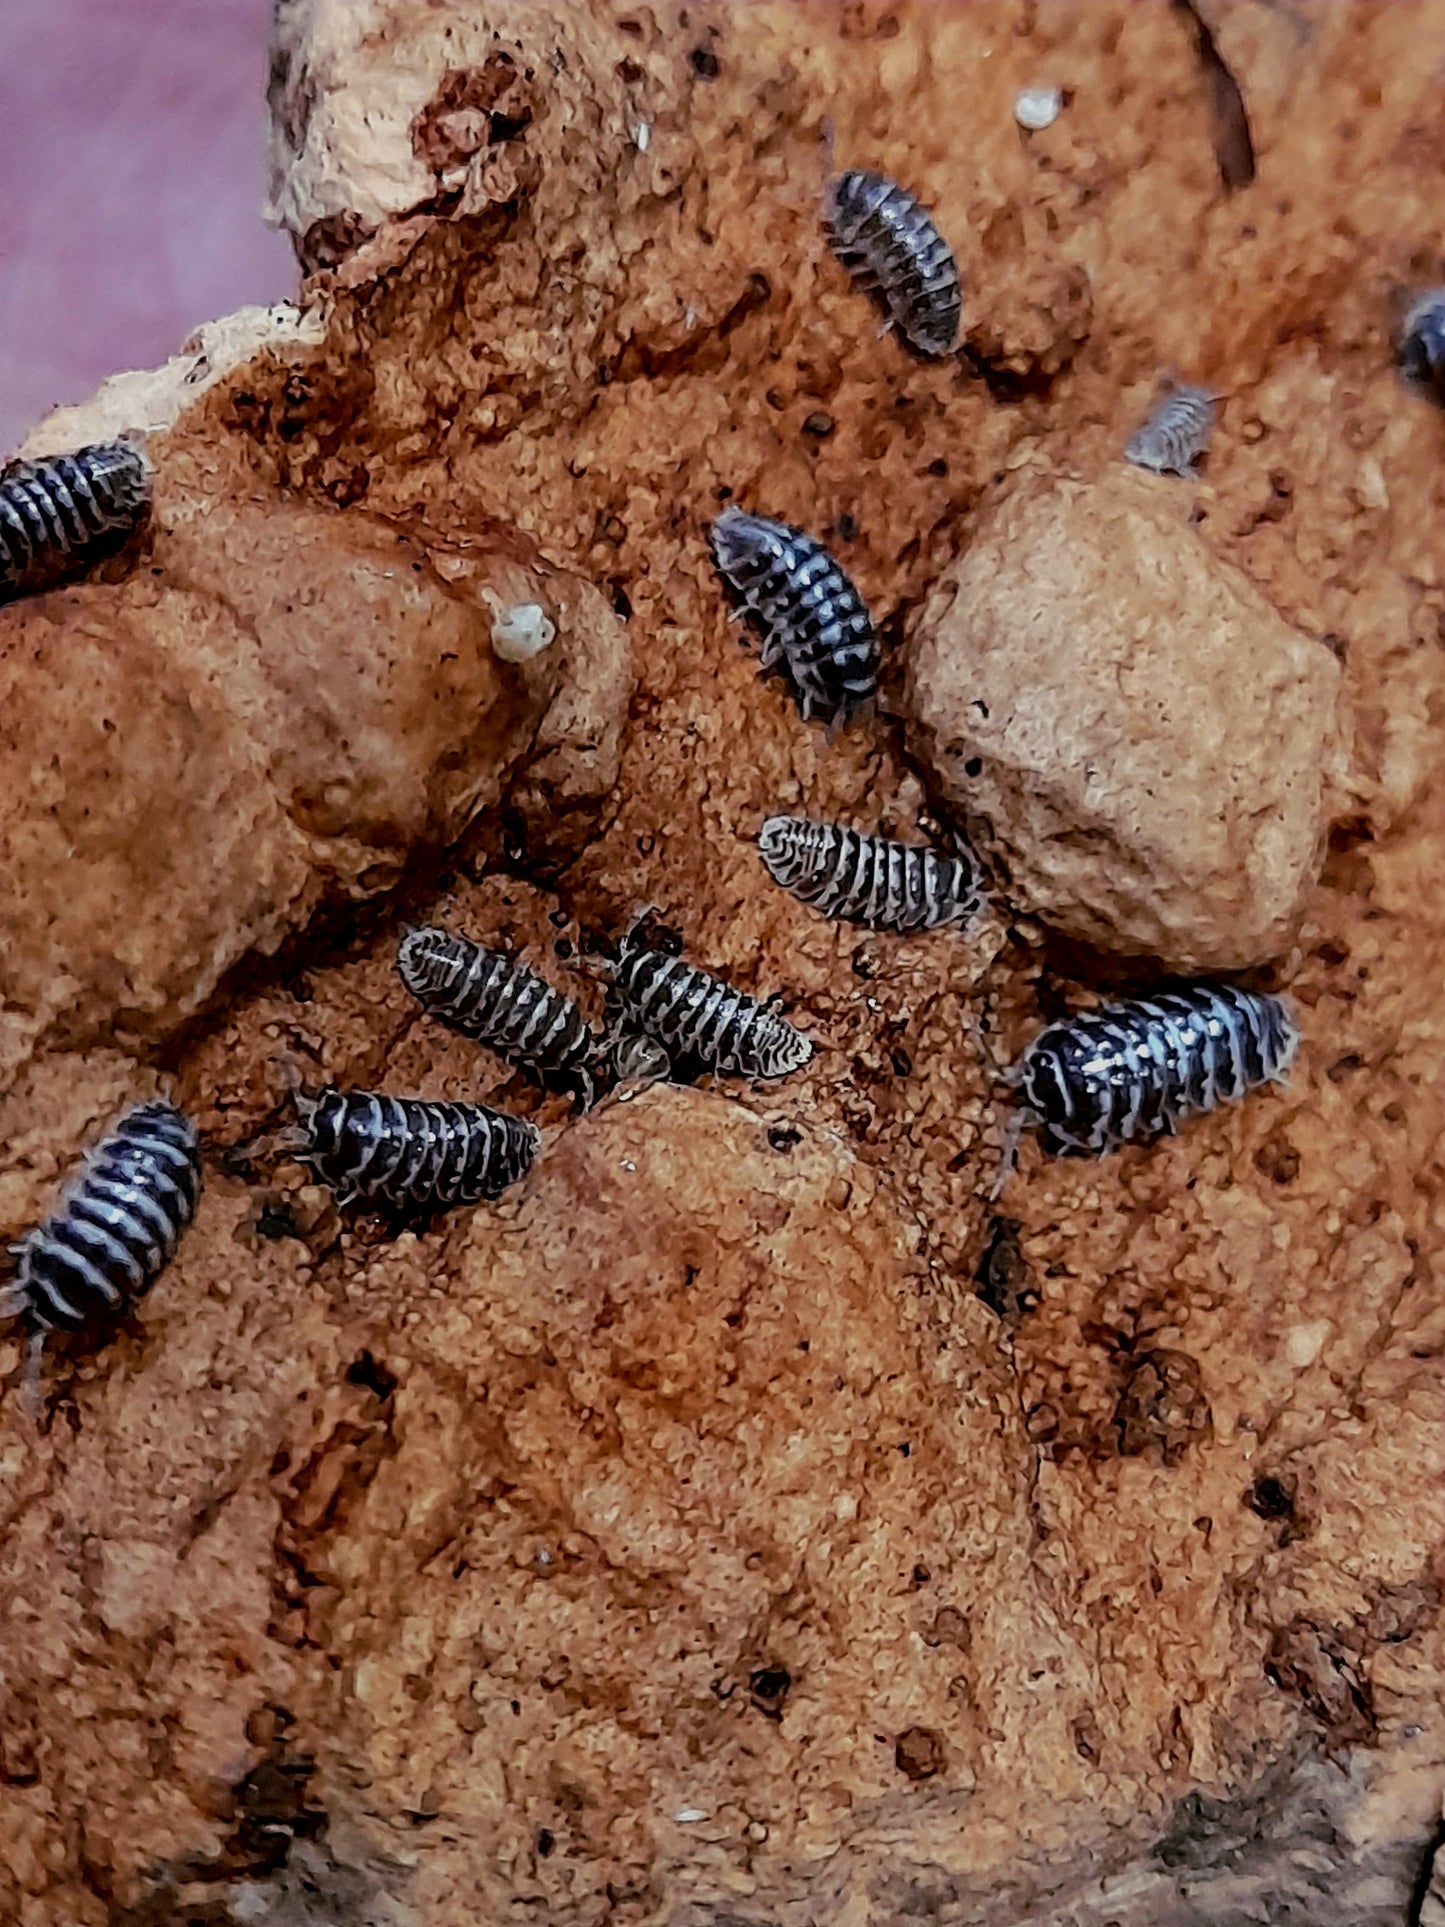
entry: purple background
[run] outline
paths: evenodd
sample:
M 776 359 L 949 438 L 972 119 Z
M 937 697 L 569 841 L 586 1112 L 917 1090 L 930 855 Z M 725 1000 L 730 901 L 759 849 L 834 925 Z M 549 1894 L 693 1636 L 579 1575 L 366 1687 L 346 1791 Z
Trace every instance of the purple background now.
M 267 0 L 0 0 L 0 457 L 8 453 L 49 406 L 83 400 L 108 373 L 163 361 L 199 322 L 248 303 L 273 301 L 293 293 L 297 274 L 288 241 L 263 226 Z

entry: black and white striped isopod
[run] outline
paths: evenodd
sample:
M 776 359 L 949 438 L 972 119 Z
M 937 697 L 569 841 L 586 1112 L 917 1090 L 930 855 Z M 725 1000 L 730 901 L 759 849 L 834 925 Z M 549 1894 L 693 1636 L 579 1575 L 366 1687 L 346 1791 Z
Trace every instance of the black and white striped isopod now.
M 984 902 L 978 867 L 971 859 L 924 846 L 914 846 L 829 823 L 778 814 L 764 823 L 757 842 L 762 860 L 776 882 L 826 916 L 908 932 L 956 922 L 972 923 L 980 913 Z
M 1172 991 L 1110 1003 L 1047 1026 L 1025 1049 L 1017 1069 L 1025 1122 L 1039 1125 L 1046 1149 L 1061 1154 L 1101 1154 L 1133 1141 L 1173 1131 L 1178 1121 L 1243 1097 L 1252 1087 L 1284 1080 L 1299 1044 L 1298 1032 L 1286 1004 L 1278 997 L 1221 984 L 1197 983 Z
M 329 1088 L 312 1097 L 297 1091 L 296 1103 L 307 1148 L 301 1154 L 343 1203 L 359 1196 L 400 1210 L 429 1211 L 491 1198 L 526 1175 L 541 1141 L 534 1124 L 478 1103 L 436 1102 Z
M 876 690 L 880 656 L 877 635 L 865 605 L 851 581 L 820 543 L 795 527 L 730 507 L 711 525 L 711 547 L 718 570 L 762 625 L 765 633 L 762 662 L 765 669 L 784 659 L 796 689 L 805 721 L 815 712 L 830 723 L 842 720 L 870 700 Z
M 586 1067 L 600 1043 L 578 1005 L 519 961 L 436 927 L 409 930 L 398 949 L 397 968 L 407 988 L 426 1010 L 541 1076 L 573 1082 L 586 1103 L 592 1099 L 592 1080 Z
M 679 957 L 643 947 L 625 938 L 614 971 L 614 984 L 629 1026 L 657 1039 L 674 1058 L 690 1059 L 712 1070 L 768 1079 L 784 1077 L 803 1067 L 812 1055 L 812 1043 L 778 1012 Z
M 62 1330 L 103 1336 L 107 1325 L 135 1304 L 160 1275 L 195 1212 L 201 1186 L 201 1166 L 195 1129 L 189 1120 L 169 1103 L 157 1100 L 132 1107 L 88 1156 L 81 1171 L 66 1187 L 54 1212 L 13 1247 L 18 1264 L 15 1280 L 0 1296 L 0 1316 L 26 1315 L 38 1347 L 47 1332 Z
M 1193 476 L 1195 459 L 1206 450 L 1212 433 L 1218 396 L 1203 387 L 1176 384 L 1129 439 L 1125 449 L 1125 458 L 1130 464 L 1158 473 L 1172 473 L 1186 477 Z
M 1412 304 L 1402 323 L 1399 344 L 1400 365 L 1406 378 L 1438 402 L 1445 403 L 1445 288 L 1437 288 L 1424 293 Z
M 150 508 L 152 469 L 141 445 L 124 441 L 89 445 L 70 453 L 33 461 L 17 461 L 0 473 L 0 603 L 53 586 L 137 528 Z
M 917 352 L 926 356 L 945 357 L 958 349 L 962 305 L 959 273 L 953 252 L 930 215 L 912 194 L 885 177 L 862 169 L 839 174 L 831 183 L 825 199 L 824 216 L 835 255 L 861 287 L 878 296 L 890 321 Z

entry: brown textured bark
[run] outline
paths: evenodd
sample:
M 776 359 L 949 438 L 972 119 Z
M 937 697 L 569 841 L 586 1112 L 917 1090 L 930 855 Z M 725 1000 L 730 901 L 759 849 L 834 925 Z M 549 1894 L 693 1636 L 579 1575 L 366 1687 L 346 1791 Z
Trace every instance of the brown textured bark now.
M 277 584 L 309 576 L 305 530 L 337 570 L 382 528 L 425 549 L 430 614 L 409 654 L 428 689 L 435 620 L 484 624 L 475 545 L 629 609 L 638 678 L 614 804 L 595 733 L 625 700 L 619 677 L 538 658 L 549 685 L 446 779 L 483 808 L 455 860 L 435 850 L 461 823 L 418 798 L 436 736 L 389 733 L 338 827 L 309 819 L 296 879 L 202 893 L 227 920 L 227 968 L 291 930 L 284 969 L 258 958 L 223 983 L 192 940 L 121 1037 L 165 1050 L 140 1069 L 105 1035 L 111 938 L 65 951 L 71 1053 L 31 1023 L 3 1107 L 6 1222 L 32 1219 L 87 1129 L 164 1062 L 206 1132 L 210 1180 L 196 1226 L 131 1333 L 75 1372 L 46 1436 L 4 1399 L 0 1910 L 32 1927 L 243 1920 L 869 1927 L 894 1922 L 1386 1927 L 1428 1917 L 1445 1766 L 1439 1159 L 1441 1062 L 1439 420 L 1390 370 L 1389 292 L 1430 263 L 1442 8 L 1202 8 L 1254 124 L 1255 180 L 1225 194 L 1194 24 L 1169 6 L 605 7 L 292 0 L 277 11 L 275 202 L 309 264 L 323 328 L 217 378 L 157 449 L 163 503 L 200 490 L 217 531 L 161 513 L 157 540 L 207 582 L 127 575 L 8 613 L 4 633 L 54 645 L 59 689 L 117 673 L 96 626 L 174 662 L 119 693 L 154 719 L 125 776 L 141 781 L 176 729 L 214 718 L 204 806 L 224 877 L 252 859 L 241 799 L 313 798 L 328 681 L 287 681 L 319 629 L 276 627 L 272 678 L 246 683 Z M 1023 933 L 897 940 L 826 925 L 771 888 L 747 839 L 780 806 L 909 830 L 926 818 L 887 718 L 825 742 L 726 629 L 704 529 L 729 494 L 824 535 L 894 635 L 1000 491 L 1104 466 L 1164 367 L 1228 393 L 1195 527 L 1298 631 L 1334 641 L 1356 734 L 1355 797 L 1280 969 L 1301 1005 L 1306 1046 L 1291 1088 L 1099 1165 L 1026 1163 L 997 1216 L 991 1068 L 1062 995 Z M 822 1047 L 802 1078 L 765 1092 L 659 1090 L 577 1120 L 411 1010 L 390 967 L 398 920 L 422 915 L 521 943 L 558 973 L 642 900 L 683 926 L 690 955 L 792 1005 Z M 545 1153 L 516 1195 L 401 1238 L 335 1210 L 276 1153 L 282 1050 L 347 1082 L 507 1100 L 540 1116 Z M 971 360 L 911 363 L 828 259 L 816 224 L 825 115 L 842 164 L 878 165 L 923 190 L 961 253 Z M 311 905 L 363 882 L 379 846 L 398 902 L 308 926 Z M 174 884 L 131 893 L 132 941 L 160 960 Z M 1037 81 L 1070 90 L 1055 126 L 1024 136 L 1011 103 Z M 85 766 L 54 778 L 40 720 L 26 724 L 56 807 L 86 808 Z M 58 941 L 53 896 L 16 921 L 17 959 Z M 44 715 L 46 683 L 17 674 L 15 700 Z M 239 529 L 264 565 L 229 569 Z M 159 630 L 167 598 L 201 613 Z
M 550 834 L 561 843 L 567 803 L 595 812 L 615 770 L 627 660 L 620 624 L 595 589 L 542 564 L 525 537 L 491 534 L 470 558 L 439 558 L 393 523 L 355 508 L 341 513 L 257 489 L 234 495 L 178 457 L 162 470 L 144 561 L 123 583 L 93 583 L 22 602 L 6 614 L 0 782 L 12 800 L 0 860 L 5 1018 L 0 1074 L 9 1079 L 39 1043 L 154 1042 L 196 1012 L 248 952 L 271 953 L 330 899 L 363 899 L 395 884 L 416 850 L 452 843 L 498 803 L 531 758 L 527 797 L 558 793 Z M 498 660 L 493 637 L 497 609 L 544 597 L 568 635 L 523 667 Z
M 1022 491 L 979 516 L 966 555 L 931 588 L 907 639 L 905 708 L 913 747 L 942 801 L 967 823 L 1004 875 L 1011 904 L 1113 957 L 1147 956 L 1184 975 L 1260 966 L 1287 948 L 1317 877 L 1330 820 L 1348 807 L 1347 758 L 1340 740 L 1340 666 L 1326 645 L 1291 630 L 1239 573 L 1222 564 L 1187 524 L 1192 488 L 1115 464 L 1099 478 Z

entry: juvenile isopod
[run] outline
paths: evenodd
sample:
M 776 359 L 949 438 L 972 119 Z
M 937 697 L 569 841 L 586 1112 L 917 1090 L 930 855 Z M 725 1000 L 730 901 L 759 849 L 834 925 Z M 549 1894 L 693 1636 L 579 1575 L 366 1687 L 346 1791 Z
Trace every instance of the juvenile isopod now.
M 358 1198 L 383 1203 L 396 1210 L 423 1213 L 493 1198 L 526 1175 L 540 1144 L 539 1132 L 530 1122 L 477 1103 L 426 1101 L 331 1087 L 313 1096 L 298 1090 L 295 1097 L 303 1141 L 300 1154 L 343 1203 Z
M 825 916 L 907 932 L 958 922 L 970 924 L 978 918 L 984 901 L 978 865 L 966 856 L 869 835 L 843 826 L 778 814 L 765 821 L 758 839 L 760 855 L 773 880 Z
M 86 1157 L 83 1167 L 66 1186 L 53 1213 L 12 1248 L 18 1264 L 14 1282 L 0 1294 L 0 1316 L 24 1315 L 32 1330 L 32 1355 L 37 1358 L 48 1332 L 84 1333 L 98 1345 L 111 1326 L 149 1290 L 170 1259 L 194 1214 L 201 1187 L 201 1165 L 196 1132 L 189 1119 L 167 1102 L 155 1101 L 133 1106 Z
M 1022 1101 L 1018 1123 L 1038 1125 L 1045 1148 L 1056 1154 L 1097 1155 L 1174 1130 L 1179 1121 L 1241 1098 L 1256 1086 L 1285 1081 L 1300 1037 L 1287 1005 L 1279 996 L 1208 982 L 1111 1003 L 1046 1026 L 1026 1047 L 1015 1073 Z
M 886 177 L 866 170 L 851 170 L 834 178 L 825 197 L 824 216 L 834 253 L 858 284 L 881 301 L 889 321 L 919 354 L 934 357 L 950 356 L 958 348 L 962 305 L 959 273 L 954 255 L 931 216 L 912 194 Z
M 1401 368 L 1407 379 L 1438 402 L 1445 403 L 1445 288 L 1435 288 L 1418 297 L 1408 311 L 1401 326 L 1399 352 Z
M 847 575 L 816 539 L 790 525 L 733 508 L 728 508 L 711 526 L 711 546 L 717 569 L 764 629 L 763 668 L 770 668 L 781 658 L 786 662 L 805 721 L 815 713 L 830 723 L 841 722 L 872 698 L 877 686 L 880 656 L 877 634 L 864 603 Z
M 140 444 L 121 441 L 84 446 L 70 453 L 32 461 L 16 461 L 0 473 L 0 603 L 54 586 L 137 529 L 149 511 L 152 469 Z
M 1176 384 L 1126 443 L 1125 458 L 1133 465 L 1155 472 L 1193 477 L 1196 458 L 1206 450 L 1212 433 L 1218 396 L 1203 387 Z
M 659 1041 L 673 1059 L 687 1059 L 714 1071 L 772 1080 L 789 1075 L 807 1064 L 813 1051 L 809 1039 L 772 1008 L 675 955 L 641 946 L 629 931 L 613 969 L 615 989 L 629 1026 Z
M 600 1044 L 578 1005 L 520 961 L 438 928 L 425 927 L 408 931 L 398 949 L 397 967 L 404 984 L 424 1009 L 544 1078 L 573 1083 L 586 1103 L 590 1103 L 593 1087 L 587 1066 Z

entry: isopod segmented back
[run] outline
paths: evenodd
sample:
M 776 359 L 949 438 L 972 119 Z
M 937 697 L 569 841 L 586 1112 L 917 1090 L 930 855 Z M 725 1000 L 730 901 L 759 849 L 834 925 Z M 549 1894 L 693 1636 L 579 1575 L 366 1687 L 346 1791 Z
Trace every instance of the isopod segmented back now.
M 673 1058 L 691 1059 L 709 1069 L 767 1079 L 784 1077 L 803 1067 L 812 1055 L 812 1043 L 779 1013 L 709 973 L 674 956 L 625 941 L 614 969 L 614 985 L 630 1026 L 658 1040 Z
M 132 1107 L 88 1156 L 81 1172 L 67 1185 L 54 1212 L 16 1245 L 17 1271 L 14 1283 L 0 1296 L 0 1315 L 23 1313 L 39 1332 L 60 1329 L 103 1336 L 107 1324 L 132 1307 L 151 1286 L 169 1261 L 194 1214 L 201 1187 L 201 1166 L 196 1131 L 188 1118 L 168 1102 L 154 1101 Z
M 144 450 L 138 443 L 121 441 L 87 445 L 69 453 L 33 461 L 16 461 L 0 473 L 0 603 L 54 586 L 138 527 L 148 512 L 151 496 L 151 468 Z
M 908 932 L 956 922 L 972 923 L 982 911 L 984 900 L 977 863 L 965 856 L 873 836 L 835 824 L 779 815 L 765 821 L 757 843 L 762 859 L 774 881 L 826 916 Z
M 1125 455 L 1130 464 L 1156 472 L 1192 477 L 1196 459 L 1207 449 L 1212 433 L 1218 397 L 1203 387 L 1176 384 L 1126 443 Z
M 954 253 L 930 215 L 912 194 L 885 176 L 865 170 L 852 170 L 835 177 L 825 198 L 824 215 L 834 253 L 860 286 L 879 297 L 892 324 L 918 353 L 934 357 L 948 356 L 958 349 L 962 303 L 960 279 Z
M 398 949 L 397 968 L 406 986 L 424 1009 L 542 1076 L 571 1080 L 590 1098 L 592 1081 L 586 1067 L 600 1045 L 579 1006 L 522 962 L 436 927 L 409 930 Z
M 782 658 L 793 680 L 804 720 L 816 714 L 830 723 L 842 721 L 869 701 L 876 691 L 880 659 L 877 635 L 865 605 L 849 578 L 817 540 L 791 525 L 729 507 L 712 525 L 710 540 L 717 569 L 764 628 L 763 667 L 769 668 Z
M 376 1093 L 329 1088 L 312 1097 L 298 1091 L 296 1103 L 306 1144 L 301 1155 L 343 1202 L 356 1197 L 382 1202 L 398 1210 L 431 1211 L 494 1197 L 524 1176 L 536 1155 L 541 1136 L 530 1122 L 477 1103 L 438 1102 L 393 1097 Z
M 1300 1035 L 1282 998 L 1224 984 L 1198 983 L 1149 996 L 1112 1002 L 1048 1026 L 1026 1047 L 1017 1071 L 1026 1120 L 1039 1124 L 1046 1148 L 1061 1154 L 1098 1154 L 1173 1130 L 1178 1121 L 1243 1097 L 1253 1087 L 1284 1080 L 1297 1050 Z

